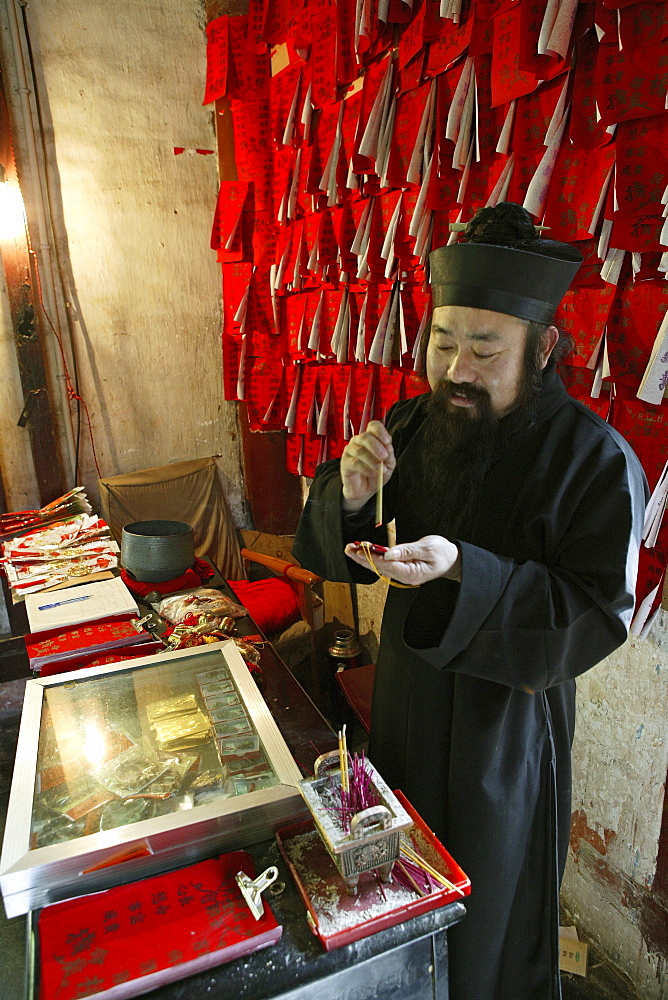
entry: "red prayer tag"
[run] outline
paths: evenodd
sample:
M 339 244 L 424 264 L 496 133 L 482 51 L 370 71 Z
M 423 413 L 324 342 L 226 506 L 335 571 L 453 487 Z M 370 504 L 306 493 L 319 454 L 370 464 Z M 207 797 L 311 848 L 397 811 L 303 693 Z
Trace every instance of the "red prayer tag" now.
M 425 376 L 414 373 L 406 373 L 403 385 L 403 398 L 409 399 L 430 391 L 428 382 Z
M 605 125 L 598 117 L 596 95 L 596 68 L 599 46 L 595 30 L 590 30 L 576 44 L 574 63 L 573 91 L 568 131 L 571 140 L 576 147 L 591 148 L 609 144 L 612 138 Z
M 214 19 L 208 23 L 206 30 L 207 37 L 206 58 L 207 62 L 205 92 L 203 102 L 204 106 L 227 94 L 227 89 L 229 46 L 229 40 L 228 25 L 229 19 L 226 15 Z
M 336 53 L 337 47 L 337 17 L 335 0 L 310 0 L 308 9 L 311 16 L 311 30 L 312 42 L 311 57 L 312 79 L 312 100 L 314 107 L 319 108 L 336 101 L 337 91 Z
M 400 370 L 392 368 L 382 367 L 378 370 L 377 383 L 377 388 L 378 404 L 377 411 L 379 414 L 378 420 L 384 421 L 389 410 L 401 397 L 401 392 L 404 375 Z
M 615 162 L 615 148 L 611 146 L 591 149 L 575 149 L 566 142 L 562 142 L 553 173 L 543 222 L 550 230 L 550 238 L 567 241 L 575 241 L 589 238 L 597 227 L 593 223 L 600 197 L 604 186 L 609 180 L 611 168 Z
M 420 87 L 401 96 L 397 99 L 397 103 L 387 175 L 389 185 L 393 187 L 403 187 L 408 183 L 406 175 L 411 159 L 425 108 L 432 84 L 428 82 Z
M 652 405 L 643 402 L 631 395 L 631 390 L 622 388 L 616 390 L 613 402 L 610 422 L 632 446 L 642 465 L 646 475 L 650 491 L 654 489 L 668 460 L 668 402 L 664 401 L 661 405 Z
M 272 179 L 273 169 L 271 148 L 266 139 L 269 128 L 269 104 L 268 100 L 238 101 L 232 100 L 231 105 L 235 136 L 235 155 L 239 180 L 254 182 L 255 204 L 258 211 L 272 210 Z
M 647 365 L 659 327 L 668 308 L 668 288 L 665 282 L 642 282 L 635 285 L 629 283 L 620 289 L 609 314 L 607 332 L 608 356 L 612 381 L 626 385 L 637 390 Z
M 299 434 L 294 434 L 288 433 L 286 436 L 286 467 L 288 472 L 297 475 L 301 474 L 300 462 L 303 445 L 303 436 Z
M 616 123 L 659 113 L 665 109 L 665 100 L 668 89 L 668 38 L 655 44 L 647 45 L 637 49 L 619 51 L 615 45 L 599 44 L 596 71 L 596 91 L 598 107 L 602 122 L 606 126 Z
M 492 105 L 497 106 L 531 93 L 535 90 L 541 77 L 532 71 L 523 71 L 520 66 L 521 26 L 518 10 L 498 15 L 494 21 L 494 40 L 492 52 L 492 75 L 491 79 Z
M 574 366 L 587 366 L 605 330 L 608 317 L 616 292 L 616 286 L 606 284 L 603 288 L 581 287 L 573 289 L 567 292 L 556 312 L 554 322 L 573 338 L 574 350 L 568 357 L 567 364 Z
M 401 71 L 407 66 L 422 49 L 424 44 L 423 32 L 427 3 L 424 1 L 416 4 L 417 11 L 411 22 L 407 25 L 400 37 L 399 44 L 398 66 Z
M 430 77 L 437 75 L 451 67 L 455 61 L 463 54 L 470 42 L 473 25 L 473 19 L 470 15 L 463 24 L 453 25 L 448 21 L 444 22 L 449 28 L 440 38 L 430 43 L 425 70 L 425 76 Z

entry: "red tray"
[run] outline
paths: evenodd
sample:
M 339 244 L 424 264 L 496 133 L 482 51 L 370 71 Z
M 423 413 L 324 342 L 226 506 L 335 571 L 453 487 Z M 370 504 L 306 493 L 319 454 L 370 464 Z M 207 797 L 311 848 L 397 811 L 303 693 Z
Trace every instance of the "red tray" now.
M 314 933 L 329 951 L 469 895 L 471 886 L 468 878 L 416 812 L 401 792 L 395 794 L 414 822 L 413 828 L 408 831 L 421 855 L 440 873 L 453 883 L 454 889 L 444 887 L 422 897 L 394 883 L 380 887 L 379 879 L 371 872 L 361 874 L 356 897 L 349 895 L 346 886 L 310 819 L 281 829 L 276 834 L 278 845 L 291 872 L 307 910 L 307 919 Z

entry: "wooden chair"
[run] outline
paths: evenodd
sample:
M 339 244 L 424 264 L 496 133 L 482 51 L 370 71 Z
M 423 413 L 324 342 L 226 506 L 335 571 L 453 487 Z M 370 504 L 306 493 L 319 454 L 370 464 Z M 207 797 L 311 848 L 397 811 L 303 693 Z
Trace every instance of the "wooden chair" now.
M 300 568 L 292 558 L 285 559 L 260 551 L 253 544 L 242 547 L 239 532 L 234 525 L 220 479 L 215 458 L 210 457 L 99 479 L 102 514 L 116 540 L 120 545 L 123 526 L 136 520 L 165 519 L 182 521 L 193 526 L 196 555 L 201 558 L 208 557 L 224 579 L 231 581 L 250 578 L 249 563 L 263 568 L 265 575 L 284 576 L 295 584 L 303 623 L 301 644 L 295 641 L 295 626 L 280 635 L 268 637 L 273 641 L 279 654 L 283 657 L 282 645 L 290 640 L 291 648 L 285 645 L 286 661 L 290 667 L 295 658 L 294 652 L 305 649 L 315 672 L 316 650 L 313 635 L 323 626 L 322 580 L 316 575 Z
M 336 674 L 336 679 L 345 699 L 366 731 L 370 733 L 371 717 L 371 705 L 375 671 L 375 664 L 369 664 L 341 671 Z

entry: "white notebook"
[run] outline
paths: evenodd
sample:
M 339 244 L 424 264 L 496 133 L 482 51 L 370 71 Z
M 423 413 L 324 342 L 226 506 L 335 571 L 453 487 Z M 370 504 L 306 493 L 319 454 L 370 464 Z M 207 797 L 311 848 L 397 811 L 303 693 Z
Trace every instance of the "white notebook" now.
M 131 593 L 119 576 L 113 579 L 98 581 L 65 590 L 29 594 L 25 596 L 25 604 L 31 632 L 33 633 L 64 626 L 79 624 L 118 614 L 138 614 L 138 607 Z

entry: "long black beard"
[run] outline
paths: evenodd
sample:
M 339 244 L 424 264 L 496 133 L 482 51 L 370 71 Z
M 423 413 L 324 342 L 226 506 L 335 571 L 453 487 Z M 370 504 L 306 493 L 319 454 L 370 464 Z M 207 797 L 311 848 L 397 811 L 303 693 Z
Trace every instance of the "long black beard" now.
M 424 481 L 433 498 L 429 505 L 435 510 L 446 508 L 456 515 L 463 531 L 470 526 L 474 517 L 480 489 L 497 452 L 500 421 L 493 413 L 489 393 L 484 389 L 471 384 L 455 384 L 442 380 L 432 393 L 426 405 L 427 417 L 424 426 L 427 442 L 425 452 Z M 535 418 L 537 403 L 542 387 L 543 375 L 535 349 L 527 347 L 516 406 L 509 416 L 517 429 L 530 424 Z M 460 407 L 450 401 L 454 392 L 475 401 L 475 407 Z
M 425 429 L 427 436 L 425 478 L 435 500 L 446 501 L 450 510 L 470 510 L 493 458 L 499 422 L 493 414 L 489 394 L 484 390 L 472 385 L 464 386 L 441 381 L 428 399 Z M 475 408 L 458 407 L 450 401 L 455 390 L 475 401 Z

